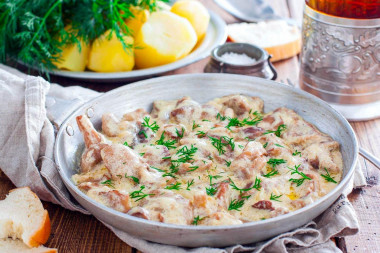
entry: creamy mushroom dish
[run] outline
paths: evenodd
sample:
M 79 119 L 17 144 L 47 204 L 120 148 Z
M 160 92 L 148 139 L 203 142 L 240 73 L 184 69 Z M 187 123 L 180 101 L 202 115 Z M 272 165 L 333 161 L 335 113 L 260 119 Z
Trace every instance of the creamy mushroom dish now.
M 241 95 L 231 95 L 217 98 L 202 105 L 188 97 L 172 101 L 155 101 L 150 114 L 142 108 L 125 114 L 119 119 L 111 113 L 102 115 L 102 131 L 97 133 L 87 116 L 77 116 L 77 123 L 84 137 L 85 149 L 81 157 L 80 173 L 71 178 L 81 191 L 99 203 L 124 213 L 149 220 L 182 225 L 231 225 L 271 218 L 299 209 L 315 201 L 330 192 L 342 178 L 342 158 L 338 143 L 309 123 L 292 110 L 282 107 L 268 113 L 263 113 L 263 102 L 260 98 Z

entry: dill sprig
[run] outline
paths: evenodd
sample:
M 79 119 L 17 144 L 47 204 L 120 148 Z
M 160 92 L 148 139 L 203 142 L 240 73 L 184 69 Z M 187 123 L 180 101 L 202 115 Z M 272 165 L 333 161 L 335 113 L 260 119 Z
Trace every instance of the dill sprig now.
M 205 218 L 207 217 L 202 217 L 202 219 L 199 215 L 195 217 L 194 218 L 191 224 L 194 225 L 198 225 L 198 221 L 199 222 Z
M 160 127 L 158 126 L 156 121 L 155 121 L 151 124 L 149 124 L 150 119 L 151 118 L 147 116 L 143 118 L 143 121 L 142 126 L 145 127 L 149 128 L 155 133 L 157 132 Z
M 253 126 L 253 125 L 257 125 L 259 122 L 263 120 L 263 118 L 262 114 L 256 111 L 252 113 L 255 117 L 252 119 L 248 118 L 244 118 L 242 122 L 243 124 Z
M 126 174 L 125 173 L 125 178 L 129 178 L 133 180 L 136 184 L 139 184 L 139 178 L 133 176 L 129 176 Z
M 190 191 L 190 187 L 194 184 L 194 179 L 192 179 L 192 180 L 187 182 L 187 186 L 186 190 Z
M 185 130 L 182 126 L 181 133 L 180 133 L 176 127 L 175 131 L 176 130 L 177 139 L 178 137 L 179 139 L 183 138 L 185 131 Z
M 270 158 L 267 163 L 273 167 L 274 169 L 277 165 L 281 164 L 286 163 L 286 160 L 282 159 L 280 159 Z
M 166 186 L 165 189 L 172 190 L 180 190 L 181 188 L 181 183 L 179 182 L 175 182 L 177 183 L 173 183 L 171 184 Z
M 133 0 L 131 1 L 119 0 L 72 1 L 68 0 L 46 1 L 5 0 L 0 2 L 0 61 L 4 62 L 9 58 L 24 62 L 29 66 L 36 67 L 42 73 L 56 68 L 54 62 L 60 61 L 62 56 L 62 48 L 67 45 L 76 44 L 80 47 L 81 40 L 88 44 L 110 29 L 111 32 L 109 38 L 114 33 L 127 51 L 131 49 L 132 45 L 127 43 L 123 37 L 132 33 L 123 20 L 134 17 L 130 9 L 133 5 L 151 11 L 155 11 L 157 7 L 157 0 Z
M 225 160 L 227 168 L 228 167 L 230 167 L 231 163 L 231 161 L 229 161 Z
M 229 211 L 233 210 L 240 211 L 241 211 L 240 209 L 244 204 L 245 201 L 243 200 L 244 199 L 240 200 L 235 199 L 231 201 L 228 208 Z
M 263 175 L 263 177 L 269 178 L 280 173 L 277 171 L 279 170 L 273 169 L 271 171 L 266 174 Z
M 231 149 L 234 150 L 235 146 L 235 144 L 233 140 L 233 138 L 230 138 L 226 136 L 222 136 L 218 138 L 220 139 L 210 136 L 208 136 L 211 141 L 213 146 L 218 150 L 219 155 L 221 155 L 225 153 L 224 147 L 230 145 Z
M 115 188 L 113 181 L 110 179 L 107 180 L 102 182 L 101 183 L 101 184 L 106 185 L 112 188 Z
M 326 175 L 322 174 L 321 175 L 327 182 L 331 182 L 337 184 L 337 182 L 333 179 L 335 178 L 331 177 L 327 169 L 325 168 L 323 169 L 326 171 Z
M 244 123 L 237 118 L 232 118 L 228 117 L 229 122 L 228 123 L 226 127 L 227 129 L 231 130 L 230 128 L 234 126 L 235 127 L 240 127 L 244 126 Z
M 145 189 L 145 187 L 143 184 L 141 187 L 140 185 L 140 190 L 135 191 L 130 193 L 130 196 L 133 200 L 134 198 L 136 202 L 148 196 L 152 196 L 156 194 L 147 194 L 143 193 L 143 189 Z
M 205 136 L 207 134 L 203 131 L 197 131 L 196 136 L 197 134 L 198 138 L 201 138 Z
M 209 187 L 204 188 L 206 189 L 206 194 L 210 196 L 214 196 L 216 194 L 217 190 L 215 187 L 211 186 Z
M 254 188 L 259 191 L 260 191 L 261 187 L 261 179 L 260 179 L 256 176 L 254 185 L 251 187 Z
M 222 121 L 223 121 L 228 117 L 224 116 L 223 116 L 219 113 L 217 113 L 216 119 L 218 119 Z
M 279 199 L 282 195 L 275 195 L 272 193 L 271 192 L 270 200 L 281 202 Z
M 196 128 L 200 127 L 200 125 L 195 123 L 195 121 L 193 121 L 192 130 L 196 129 Z
M 240 188 L 236 186 L 236 185 L 231 178 L 229 178 L 230 184 L 231 187 L 236 190 L 240 192 L 240 196 L 241 194 L 242 196 L 243 192 L 246 192 L 254 188 L 255 185 L 251 186 L 253 187 L 245 188 Z
M 128 147 L 132 149 L 132 146 L 129 145 L 127 141 L 126 140 L 123 144 L 123 145 Z
M 300 155 L 299 156 L 301 157 L 302 156 L 300 151 L 294 150 L 296 151 L 291 154 L 294 156 Z
M 164 138 L 165 138 L 164 133 L 162 133 L 160 139 L 156 141 L 157 146 L 158 145 L 161 145 L 166 146 L 170 151 L 170 149 L 174 149 L 177 147 L 174 144 L 178 141 L 174 140 L 169 140 L 165 141 Z
M 273 131 L 271 130 L 267 130 L 264 134 L 264 135 L 268 134 L 273 133 L 278 137 L 281 137 L 282 130 L 283 131 L 287 129 L 286 125 L 282 124 L 278 126 L 277 130 Z
M 307 176 L 302 172 L 297 169 L 300 167 L 300 163 L 299 165 L 296 165 L 294 169 L 289 167 L 287 168 L 291 171 L 291 175 L 296 174 L 300 175 L 302 178 L 297 179 L 293 178 L 289 179 L 290 182 L 296 183 L 297 187 L 298 187 L 303 184 L 304 181 L 307 180 L 311 180 L 311 178 Z

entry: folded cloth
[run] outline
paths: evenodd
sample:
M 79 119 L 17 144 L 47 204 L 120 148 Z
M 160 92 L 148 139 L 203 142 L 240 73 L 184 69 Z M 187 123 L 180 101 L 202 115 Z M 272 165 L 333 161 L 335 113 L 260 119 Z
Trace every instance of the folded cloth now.
M 54 162 L 53 151 L 55 139 L 54 126 L 51 122 L 58 124 L 78 106 L 101 94 L 94 91 L 77 86 L 64 88 L 56 84 L 51 84 L 40 77 L 29 76 L 3 65 L 0 66 L 0 167 L 3 171 L 17 187 L 28 186 L 42 199 L 59 205 L 70 210 L 77 211 L 88 214 L 71 196 L 65 187 L 59 175 Z M 298 229 L 280 235 L 267 241 L 249 245 L 237 245 L 223 249 L 206 247 L 190 249 L 150 242 L 137 238 L 106 224 L 119 238 L 128 244 L 144 252 L 218 252 L 322 252 L 341 252 L 329 238 L 356 234 L 358 230 L 357 217 L 353 208 L 346 196 L 354 187 L 365 186 L 365 181 L 361 168 L 357 167 L 354 179 L 341 196 L 331 207 L 313 221 Z M 56 100 L 66 101 L 68 106 L 59 114 L 49 111 Z

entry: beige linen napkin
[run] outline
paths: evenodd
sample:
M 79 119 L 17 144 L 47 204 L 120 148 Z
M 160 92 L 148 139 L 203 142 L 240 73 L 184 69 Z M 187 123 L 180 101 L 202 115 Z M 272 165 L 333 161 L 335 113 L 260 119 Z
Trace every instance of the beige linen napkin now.
M 99 93 L 80 87 L 70 87 L 64 88 L 55 84 L 50 84 L 40 77 L 28 76 L 6 66 L 0 64 L 0 167 L 17 187 L 28 186 L 42 199 L 59 205 L 70 210 L 77 211 L 88 214 L 70 195 L 61 180 L 54 163 L 53 150 L 55 139 L 54 125 L 50 121 L 59 123 L 78 106 L 88 100 L 99 95 Z M 351 235 L 358 232 L 358 221 L 354 210 L 346 196 L 354 187 L 365 186 L 365 180 L 361 168 L 357 167 L 354 179 L 340 198 L 327 210 L 312 222 L 298 229 L 278 236 L 267 241 L 249 245 L 237 245 L 223 249 L 215 248 L 202 248 L 190 249 L 149 242 L 130 235 L 106 224 L 119 238 L 128 244 L 144 252 L 203 252 L 207 253 L 218 252 L 338 252 L 341 252 L 329 238 Z M 55 100 L 65 101 L 70 107 L 61 114 L 55 114 L 49 111 Z

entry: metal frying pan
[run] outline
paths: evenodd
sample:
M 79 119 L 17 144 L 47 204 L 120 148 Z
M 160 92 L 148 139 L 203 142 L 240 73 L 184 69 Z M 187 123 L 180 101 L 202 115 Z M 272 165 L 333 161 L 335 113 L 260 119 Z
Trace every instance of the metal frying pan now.
M 163 77 L 142 81 L 115 89 L 90 101 L 79 108 L 62 124 L 58 133 L 55 148 L 55 160 L 63 181 L 70 192 L 79 203 L 97 218 L 130 234 L 155 242 L 189 247 L 208 246 L 220 247 L 229 245 L 250 243 L 260 241 L 299 227 L 313 219 L 329 207 L 340 195 L 353 175 L 358 153 L 357 141 L 353 130 L 347 121 L 336 111 L 325 102 L 303 91 L 268 80 L 245 76 L 225 74 L 190 74 Z M 139 108 L 150 110 L 154 100 L 172 100 L 187 95 L 200 103 L 204 103 L 216 97 L 237 93 L 261 97 L 264 101 L 264 110 L 269 111 L 284 106 L 294 110 L 307 120 L 315 125 L 323 132 L 327 133 L 340 143 L 344 162 L 343 179 L 331 192 L 317 201 L 299 210 L 270 219 L 230 226 L 190 226 L 167 224 L 146 220 L 130 216 L 102 205 L 89 198 L 76 187 L 71 180 L 71 176 L 77 172 L 78 160 L 84 145 L 82 135 L 79 131 L 75 121 L 76 115 L 87 114 L 98 130 L 101 126 L 101 114 L 108 112 L 113 112 L 120 117 L 126 112 Z

